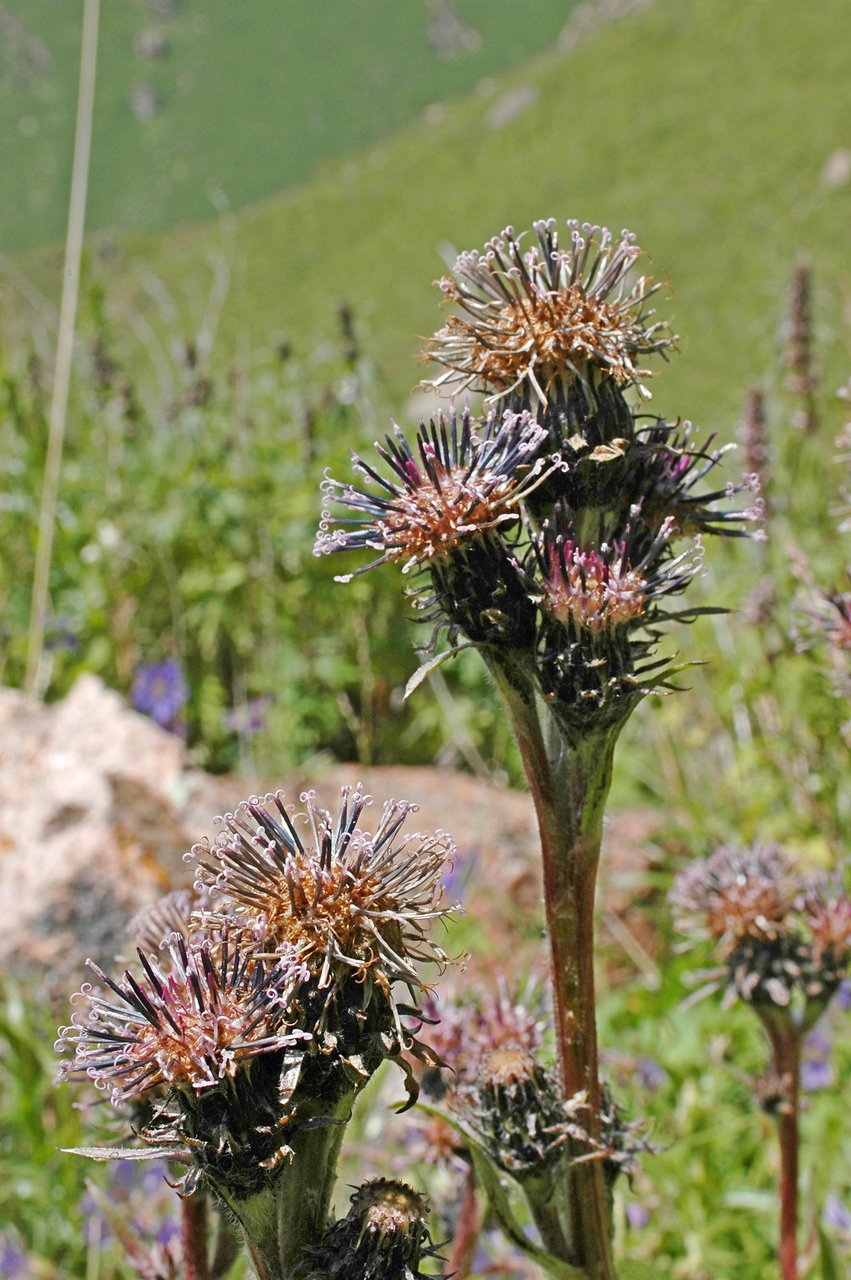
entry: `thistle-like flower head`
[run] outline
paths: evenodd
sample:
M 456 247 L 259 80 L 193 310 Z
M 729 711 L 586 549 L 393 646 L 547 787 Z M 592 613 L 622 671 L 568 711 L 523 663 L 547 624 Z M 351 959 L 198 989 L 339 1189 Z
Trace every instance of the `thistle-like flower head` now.
M 840 886 L 824 877 L 816 877 L 807 887 L 803 903 L 803 911 L 811 943 L 813 967 L 826 971 L 833 970 L 842 978 L 851 958 L 851 899 Z
M 584 549 L 570 525 L 562 532 L 563 518 L 548 522 L 535 546 L 542 579 L 541 608 L 570 633 L 585 631 L 595 636 L 619 628 L 642 625 L 657 598 L 682 591 L 698 570 L 701 562 L 701 548 L 698 541 L 677 557 L 666 558 L 674 524 L 673 517 L 668 517 L 642 554 L 635 545 L 639 510 L 632 512 L 635 524 L 628 526 L 622 538 L 602 539 L 595 548 Z
M 680 916 L 681 927 L 711 937 L 717 944 L 722 957 L 728 956 L 747 939 L 759 942 L 774 942 L 788 930 L 789 916 L 802 885 L 788 857 L 779 846 L 756 844 L 752 847 L 722 846 L 708 859 L 695 862 L 676 877 L 670 896 L 671 903 Z
M 702 975 L 710 980 L 695 998 L 726 986 L 726 1002 L 742 998 L 768 1016 L 794 1016 L 799 1033 L 811 1027 L 843 979 L 851 959 L 851 902 L 838 884 L 819 876 L 805 882 L 781 847 L 756 845 L 751 848 L 724 846 L 707 860 L 699 862 L 677 875 L 670 897 L 682 927 L 693 935 L 712 938 L 724 967 Z
M 360 818 L 370 800 L 359 787 L 344 787 L 336 818 L 316 804 L 313 792 L 303 793 L 304 813 L 289 812 L 283 793 L 253 798 L 222 819 L 223 829 L 212 845 L 196 845 L 193 851 L 200 887 L 216 888 L 231 902 L 235 923 L 252 930 L 261 941 L 259 954 L 270 959 L 292 948 L 330 998 L 352 978 L 363 984 L 366 1002 L 375 987 L 393 1003 L 391 988 L 398 981 L 414 990 L 423 986 L 416 964 L 423 961 L 445 962 L 444 953 L 426 937 L 432 921 L 448 913 L 440 904 L 444 868 L 454 855 L 454 844 L 445 833 L 398 835 L 414 805 L 396 801 L 386 802 L 374 833 L 361 829 Z
M 99 1087 L 108 1089 L 113 1106 L 144 1098 L 162 1086 L 200 1094 L 233 1077 L 242 1065 L 261 1054 L 291 1048 L 307 1037 L 305 1032 L 294 1027 L 286 1015 L 292 1000 L 309 973 L 291 948 L 281 953 L 270 967 L 228 944 L 227 936 L 187 942 L 175 934 L 168 943 L 169 963 L 163 966 L 158 959 L 138 950 L 142 973 L 138 979 L 128 969 L 117 983 L 91 961 L 87 962 L 107 991 L 86 984 L 72 1002 L 84 1007 L 60 1033 L 59 1047 L 72 1049 L 75 1056 L 64 1064 L 63 1074 L 87 1075 Z
M 428 344 L 426 355 L 447 369 L 430 385 L 489 392 L 496 397 L 528 391 L 544 407 L 555 384 L 573 381 L 587 382 L 608 376 L 621 386 L 642 384 L 652 373 L 640 363 L 646 356 L 666 350 L 674 341 L 665 322 L 652 322 L 648 301 L 660 286 L 634 272 L 641 253 L 632 234 L 625 231 L 616 244 L 608 229 L 569 221 L 570 247 L 561 249 L 554 219 L 533 223 L 537 243 L 524 252 L 512 227 L 486 244 L 485 253 L 467 252 L 459 256 L 453 274 L 438 281 L 445 298 L 458 309 Z
M 491 414 L 481 434 L 477 434 L 468 412 L 464 411 L 459 425 L 456 415 L 420 427 L 413 450 L 400 430 L 375 447 L 391 474 L 384 477 L 355 454 L 355 467 L 380 487 L 373 493 L 327 478 L 322 488 L 325 496 L 357 513 L 354 520 L 335 521 L 330 512 L 323 512 L 314 554 L 364 549 L 381 552 L 379 558 L 354 572 L 359 573 L 386 561 L 401 561 L 403 573 L 446 557 L 505 524 L 517 524 L 520 501 L 538 481 L 546 464 L 532 461 L 546 434 L 527 413 L 506 413 L 501 421 Z
M 418 1268 L 424 1258 L 438 1256 L 428 1230 L 429 1207 L 425 1197 L 403 1182 L 379 1178 L 366 1183 L 354 1190 L 346 1218 L 331 1224 L 320 1244 L 308 1250 L 306 1277 L 313 1280 L 415 1280 L 423 1274 Z

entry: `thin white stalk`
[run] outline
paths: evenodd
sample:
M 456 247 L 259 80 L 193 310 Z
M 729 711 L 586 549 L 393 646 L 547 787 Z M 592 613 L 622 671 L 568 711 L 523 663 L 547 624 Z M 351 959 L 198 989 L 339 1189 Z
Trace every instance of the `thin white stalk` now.
M 30 620 L 25 687 L 30 694 L 41 695 L 45 626 L 60 474 L 66 422 L 79 289 L 80 269 L 85 222 L 95 85 L 100 0 L 84 0 L 79 89 L 68 225 L 47 451 L 39 523 Z

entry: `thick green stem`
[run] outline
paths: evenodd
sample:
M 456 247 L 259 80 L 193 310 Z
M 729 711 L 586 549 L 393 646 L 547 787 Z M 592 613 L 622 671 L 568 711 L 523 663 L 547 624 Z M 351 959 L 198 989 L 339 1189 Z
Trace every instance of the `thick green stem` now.
M 519 671 L 493 666 L 494 675 L 510 712 L 535 806 L 542 848 L 545 907 L 551 952 L 554 1013 L 562 1085 L 565 1099 L 585 1091 L 588 1099 L 587 1128 L 594 1143 L 600 1139 L 600 1092 L 596 1030 L 594 967 L 594 907 L 604 808 L 610 786 L 616 731 L 570 743 L 549 714 L 546 741 L 532 689 Z M 570 1169 L 567 1259 L 596 1280 L 613 1280 L 609 1215 L 601 1160 L 591 1159 Z
M 309 1123 L 293 1135 L 289 1143 L 293 1153 L 270 1186 L 259 1194 L 244 1200 L 234 1200 L 224 1189 L 220 1194 L 242 1227 L 249 1252 L 260 1280 L 291 1280 L 302 1261 L 305 1246 L 319 1242 L 326 1229 L 338 1158 L 347 1123 L 351 1116 L 356 1090 L 352 1089 L 332 1104 L 319 1099 L 310 1103 Z M 301 1108 L 302 1114 L 308 1109 L 306 1102 Z

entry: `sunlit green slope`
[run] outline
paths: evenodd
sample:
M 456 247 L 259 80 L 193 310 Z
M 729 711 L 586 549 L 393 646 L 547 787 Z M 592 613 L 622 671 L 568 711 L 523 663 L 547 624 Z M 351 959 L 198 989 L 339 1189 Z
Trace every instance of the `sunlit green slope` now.
M 412 121 L 431 102 L 472 89 L 482 78 L 516 65 L 554 42 L 576 0 L 252 0 L 103 0 L 90 195 L 90 225 L 150 230 L 212 215 L 222 196 L 235 208 L 312 176 L 319 161 L 369 143 Z M 58 238 L 64 230 L 73 137 L 82 0 L 3 0 L 0 8 L 0 250 L 17 251 Z
M 415 381 L 415 334 L 430 331 L 439 315 L 430 282 L 442 269 L 440 248 L 476 246 L 508 222 L 521 227 L 538 215 L 577 216 L 635 229 L 658 270 L 673 281 L 672 311 L 683 342 L 656 394 L 660 406 L 718 424 L 737 414 L 743 387 L 766 366 L 790 265 L 800 252 L 812 253 L 823 291 L 833 295 L 851 276 L 851 182 L 829 188 L 821 178 L 828 158 L 851 142 L 851 0 L 658 0 L 652 7 L 599 31 L 568 56 L 549 57 L 499 81 L 493 97 L 473 96 L 449 108 L 443 124 L 418 124 L 304 188 L 260 204 L 237 217 L 234 241 L 245 272 L 236 271 L 224 321 L 233 334 L 244 324 L 255 342 L 276 330 L 298 341 L 329 324 L 335 299 L 345 294 L 368 322 L 375 350 L 399 395 Z M 221 244 L 222 229 L 215 223 L 125 244 L 122 271 L 125 290 L 133 283 L 132 261 L 144 258 L 168 281 L 207 276 L 209 247 Z M 501 127 L 492 127 L 505 94 L 524 88 L 529 104 Z

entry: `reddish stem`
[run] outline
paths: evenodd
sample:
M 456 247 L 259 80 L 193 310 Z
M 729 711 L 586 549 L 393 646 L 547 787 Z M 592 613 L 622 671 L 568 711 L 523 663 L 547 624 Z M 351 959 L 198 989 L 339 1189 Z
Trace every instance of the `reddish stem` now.
M 181 1236 L 183 1271 L 183 1280 L 209 1280 L 207 1196 L 202 1192 L 196 1192 L 181 1201 Z
M 800 1064 L 802 1031 L 785 1018 L 765 1015 L 762 1019 L 771 1043 L 776 1074 L 785 1087 L 782 1108 L 778 1116 L 778 1131 L 780 1151 L 780 1232 L 779 1257 L 782 1280 L 798 1280 L 797 1245 Z
M 448 1258 L 447 1273 L 456 1280 L 465 1280 L 470 1274 L 477 1244 L 483 1224 L 483 1214 L 476 1191 L 475 1172 L 470 1167 L 465 1179 L 463 1193 L 455 1228 L 451 1251 Z
M 596 1023 L 594 967 L 594 902 L 602 832 L 603 809 L 610 784 L 615 735 L 571 747 L 558 737 L 548 754 L 533 701 L 500 672 L 496 676 L 510 711 L 536 811 L 542 848 L 545 905 L 552 962 L 554 1017 L 564 1098 L 586 1091 L 589 1105 L 586 1126 L 594 1143 L 600 1140 L 600 1092 Z M 593 1160 L 574 1166 L 570 1173 L 570 1262 L 598 1280 L 613 1280 L 609 1214 L 601 1160 Z

